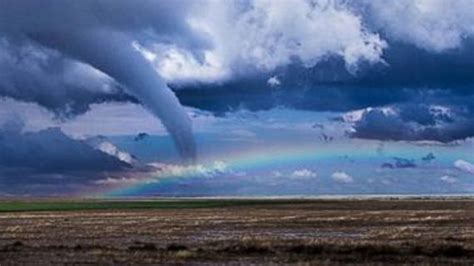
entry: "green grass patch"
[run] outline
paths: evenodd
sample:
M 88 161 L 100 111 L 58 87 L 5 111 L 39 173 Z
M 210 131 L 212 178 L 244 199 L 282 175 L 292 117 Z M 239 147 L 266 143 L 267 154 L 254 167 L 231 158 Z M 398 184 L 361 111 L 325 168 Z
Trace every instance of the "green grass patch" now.
M 10 201 L 0 202 L 0 212 L 40 211 L 66 211 L 89 210 L 110 210 L 133 209 L 172 209 L 195 208 L 226 207 L 240 204 L 241 203 L 227 201 L 193 200 L 171 201 L 157 200 L 155 201 Z
M 26 201 L 19 200 L 17 201 L 0 201 L 0 212 L 15 212 L 38 211 L 69 211 L 92 210 L 96 210 L 149 209 L 183 209 L 208 208 L 256 205 L 282 203 L 281 201 L 261 200 L 219 200 L 215 199 L 209 200 L 187 200 L 152 200 L 134 201 L 96 200 L 79 200 L 75 201 L 71 200 L 48 200 Z

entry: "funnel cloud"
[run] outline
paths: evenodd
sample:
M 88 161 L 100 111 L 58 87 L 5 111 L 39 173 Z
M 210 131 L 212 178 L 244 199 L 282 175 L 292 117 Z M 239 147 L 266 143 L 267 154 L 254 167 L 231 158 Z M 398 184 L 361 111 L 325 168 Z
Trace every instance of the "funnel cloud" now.
M 94 1 L 63 1 L 49 0 L 41 3 L 27 0 L 22 2 L 8 1 L 2 3 L 2 11 L 0 11 L 0 32 L 5 42 L 34 43 L 56 50 L 64 56 L 80 61 L 104 73 L 126 88 L 126 92 L 135 98 L 160 119 L 163 124 L 172 136 L 179 153 L 185 161 L 194 161 L 196 154 L 196 150 L 192 132 L 191 121 L 176 97 L 152 66 L 131 44 L 137 40 L 136 33 L 144 31 L 158 39 L 162 36 L 185 32 L 184 22 L 175 21 L 171 14 L 176 15 L 180 12 L 186 12 L 184 6 L 179 4 L 171 5 L 163 1 L 140 1 L 136 2 L 124 1 L 102 1 L 98 3 Z M 176 39 L 176 43 L 182 42 Z
M 36 38 L 39 42 L 56 48 L 71 56 L 89 64 L 99 70 L 113 78 L 127 88 L 129 93 L 136 98 L 155 115 L 158 117 L 170 133 L 182 158 L 187 161 L 193 161 L 196 156 L 196 149 L 192 133 L 192 128 L 191 121 L 187 114 L 180 104 L 178 99 L 150 64 L 132 45 L 133 40 L 122 34 L 118 33 L 110 33 L 98 30 L 89 32 L 86 34 L 71 34 L 67 42 L 62 41 L 59 36 L 56 38 L 43 38 L 40 34 Z

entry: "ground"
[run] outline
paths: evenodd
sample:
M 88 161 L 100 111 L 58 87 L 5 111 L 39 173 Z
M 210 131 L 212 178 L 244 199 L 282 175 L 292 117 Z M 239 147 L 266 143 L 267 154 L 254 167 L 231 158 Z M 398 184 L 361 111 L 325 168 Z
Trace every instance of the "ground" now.
M 168 264 L 190 263 L 195 264 L 260 264 L 279 263 L 324 264 L 330 265 L 351 263 L 376 264 L 404 263 L 409 264 L 462 264 L 472 265 L 474 261 L 474 199 L 374 199 L 370 200 L 194 200 L 166 201 L 162 200 L 146 201 L 38 201 L 34 202 L 16 201 L 0 201 L 0 265 L 17 264 Z

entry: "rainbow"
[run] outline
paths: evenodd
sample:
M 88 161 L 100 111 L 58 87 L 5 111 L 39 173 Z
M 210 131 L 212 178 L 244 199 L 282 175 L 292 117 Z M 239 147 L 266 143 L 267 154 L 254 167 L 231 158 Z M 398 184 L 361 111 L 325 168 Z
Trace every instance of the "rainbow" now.
M 203 171 L 203 169 L 212 169 L 217 161 L 222 161 L 233 173 L 244 172 L 254 174 L 270 173 L 274 169 L 284 168 L 289 169 L 295 169 L 303 165 L 310 165 L 316 162 L 321 162 L 327 165 L 333 164 L 334 165 L 341 164 L 344 160 L 349 158 L 355 160 L 359 163 L 365 163 L 377 167 L 381 162 L 385 162 L 391 158 L 396 156 L 408 158 L 420 158 L 428 153 L 425 147 L 408 146 L 399 143 L 390 146 L 383 156 L 377 153 L 377 142 L 367 141 L 362 141 L 358 142 L 353 140 L 350 145 L 346 142 L 306 144 L 304 145 L 270 146 L 264 148 L 260 147 L 250 150 L 243 151 L 230 154 L 215 156 L 201 159 L 198 166 L 186 168 L 177 174 L 176 171 L 165 171 L 147 178 L 142 178 L 140 182 L 126 183 L 108 188 L 98 194 L 99 197 L 105 197 L 138 196 L 151 192 L 157 184 L 162 185 L 170 184 L 182 180 L 186 180 L 188 184 L 198 183 L 202 181 L 202 175 L 196 174 L 196 171 Z

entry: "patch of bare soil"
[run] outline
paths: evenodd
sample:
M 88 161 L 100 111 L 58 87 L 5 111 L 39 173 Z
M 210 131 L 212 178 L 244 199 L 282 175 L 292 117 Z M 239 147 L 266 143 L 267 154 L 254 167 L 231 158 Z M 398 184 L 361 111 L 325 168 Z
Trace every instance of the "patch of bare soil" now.
M 288 263 L 333 265 L 350 263 L 373 264 L 463 264 L 472 265 L 474 261 L 474 200 L 334 200 L 296 202 L 214 208 L 167 210 L 137 210 L 0 213 L 0 265 L 17 264 L 164 264 L 185 263 L 200 264 L 271 264 Z

